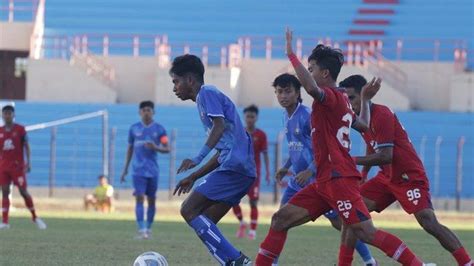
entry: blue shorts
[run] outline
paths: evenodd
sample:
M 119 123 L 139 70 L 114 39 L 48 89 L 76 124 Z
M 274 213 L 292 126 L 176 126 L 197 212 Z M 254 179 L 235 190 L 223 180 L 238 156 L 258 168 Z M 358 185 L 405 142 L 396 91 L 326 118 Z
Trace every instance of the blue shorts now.
M 287 187 L 283 195 L 281 200 L 281 204 L 282 206 L 288 202 L 298 191 L 291 187 Z M 331 220 L 338 218 L 338 213 L 334 210 L 332 210 L 324 214 L 325 217 Z
M 211 200 L 226 203 L 232 206 L 236 205 L 240 202 L 241 198 L 245 196 L 255 180 L 255 178 L 251 177 L 244 176 L 241 174 L 235 172 L 222 170 L 223 171 L 214 171 L 209 174 L 194 190 L 198 192 L 206 197 Z
M 151 177 L 133 176 L 134 196 L 142 195 L 146 195 L 147 197 L 154 198 L 156 197 L 156 193 L 158 188 L 158 177 Z

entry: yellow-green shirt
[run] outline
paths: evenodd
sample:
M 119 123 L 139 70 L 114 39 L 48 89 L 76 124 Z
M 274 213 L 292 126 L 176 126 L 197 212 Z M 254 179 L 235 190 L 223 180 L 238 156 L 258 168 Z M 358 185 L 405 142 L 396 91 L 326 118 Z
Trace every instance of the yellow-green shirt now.
M 109 197 L 113 197 L 114 190 L 112 186 L 111 185 L 101 186 L 100 185 L 95 188 L 94 194 L 99 201 L 106 200 L 108 196 Z

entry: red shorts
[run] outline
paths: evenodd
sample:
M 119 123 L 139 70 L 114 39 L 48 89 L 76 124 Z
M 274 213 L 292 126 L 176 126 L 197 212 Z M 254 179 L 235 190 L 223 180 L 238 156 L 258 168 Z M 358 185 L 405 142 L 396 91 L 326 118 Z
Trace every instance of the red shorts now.
M 247 193 L 248 196 L 250 200 L 257 200 L 259 199 L 260 185 L 260 177 L 257 177 L 252 185 L 249 189 Z
M 317 219 L 320 216 L 332 210 L 337 210 L 339 215 L 345 224 L 356 224 L 371 219 L 369 212 L 362 199 L 360 192 L 359 177 L 341 177 L 322 183 L 315 182 L 305 187 L 290 199 L 289 204 L 307 209 L 313 221 Z
M 398 201 L 402 207 L 409 215 L 428 208 L 433 209 L 429 189 L 429 185 L 428 181 L 423 181 L 417 180 L 400 183 L 394 183 L 381 173 L 379 173 L 374 177 L 361 186 L 361 193 L 363 197 L 375 202 L 377 207 L 375 211 L 380 212 L 384 210 L 394 202 Z
M 27 187 L 26 176 L 25 172 L 23 168 L 23 167 L 16 166 L 16 167 L 1 168 L 0 171 L 0 186 L 9 185 L 13 182 L 13 184 L 20 188 L 25 188 Z

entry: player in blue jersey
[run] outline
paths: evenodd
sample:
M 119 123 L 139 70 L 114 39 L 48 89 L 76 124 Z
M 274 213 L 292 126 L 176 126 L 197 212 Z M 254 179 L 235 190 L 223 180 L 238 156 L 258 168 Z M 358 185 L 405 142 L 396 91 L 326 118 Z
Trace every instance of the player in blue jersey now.
M 184 160 L 178 169 L 178 173 L 184 172 L 200 164 L 214 148 L 217 152 L 199 169 L 191 173 L 177 184 L 174 194 L 180 195 L 190 192 L 195 182 L 201 177 L 207 176 L 190 194 L 181 206 L 181 214 L 185 220 L 195 231 L 198 236 L 218 262 L 223 265 L 251 265 L 250 259 L 232 246 L 225 238 L 216 225 L 232 206 L 237 205 L 255 181 L 256 175 L 256 170 L 253 147 L 251 138 L 244 128 L 234 103 L 214 86 L 204 84 L 204 67 L 198 56 L 186 54 L 175 58 L 169 72 L 174 86 L 173 90 L 177 97 L 184 101 L 189 100 L 196 102 L 198 111 L 201 121 L 208 136 L 205 143 L 197 156 Z
M 151 226 L 154 220 L 156 208 L 155 209 L 156 194 L 158 186 L 158 182 L 159 170 L 157 160 L 157 153 L 169 153 L 170 149 L 168 143 L 168 139 L 164 127 L 153 120 L 154 110 L 154 104 L 150 101 L 145 101 L 140 103 L 139 110 L 141 121 L 132 125 L 129 130 L 128 143 L 125 165 L 121 178 L 121 183 L 125 182 L 125 177 L 127 176 L 130 163 L 132 160 L 132 173 L 134 192 L 136 199 L 135 214 L 140 238 L 148 238 L 151 233 Z M 146 195 L 148 205 L 146 223 L 144 219 L 144 201 Z
M 285 205 L 297 192 L 315 180 L 316 168 L 313 156 L 313 152 L 311 136 L 311 109 L 302 104 L 301 92 L 301 85 L 298 79 L 294 75 L 288 74 L 281 74 L 274 80 L 273 85 L 279 103 L 285 109 L 284 116 L 284 120 L 285 132 L 288 144 L 289 157 L 283 168 L 277 171 L 275 179 L 279 182 L 292 170 L 289 182 L 281 201 L 281 206 Z M 372 256 L 367 246 L 363 243 L 358 241 L 356 248 L 366 265 L 376 265 L 375 259 Z M 336 211 L 331 211 L 325 214 L 335 229 L 341 230 L 341 221 Z M 274 260 L 274 264 L 277 264 L 277 260 Z

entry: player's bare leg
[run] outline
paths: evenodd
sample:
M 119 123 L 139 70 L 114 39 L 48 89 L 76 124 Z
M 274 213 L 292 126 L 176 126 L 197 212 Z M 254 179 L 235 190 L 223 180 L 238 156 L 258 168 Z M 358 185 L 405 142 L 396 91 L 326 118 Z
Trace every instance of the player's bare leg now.
M 193 191 L 183 203 L 180 210 L 181 215 L 185 220 L 195 231 L 198 236 L 207 247 L 213 256 L 222 264 L 237 265 L 247 265 L 251 260 L 242 253 L 234 248 L 225 238 L 215 224 L 230 210 L 231 206 L 225 203 L 213 201 L 209 199 L 197 191 Z
M 249 202 L 251 210 L 250 213 L 250 229 L 248 233 L 248 238 L 252 240 L 255 240 L 256 238 L 256 230 L 258 222 L 258 200 L 256 199 L 252 200 L 249 201 Z
M 433 210 L 429 208 L 426 208 L 414 214 L 418 222 L 426 232 L 435 237 L 445 249 L 451 253 L 458 263 L 461 266 L 474 264 L 469 255 L 466 251 L 458 238 L 450 229 L 443 225 L 439 223 Z
M 0 223 L 0 229 L 9 229 L 10 225 L 9 224 L 9 213 L 10 201 L 9 197 L 10 191 L 10 185 L 4 185 L 1 187 L 2 191 L 2 223 Z
M 384 252 L 388 256 L 399 262 L 403 265 L 417 266 L 428 265 L 432 264 L 424 264 L 421 259 L 416 256 L 399 238 L 391 234 L 376 228 L 374 226 L 371 219 L 359 223 L 348 225 L 342 230 L 349 230 L 349 232 L 343 232 L 342 236 L 343 236 L 339 259 L 339 265 L 351 265 L 352 259 L 353 248 L 355 244 L 355 239 L 359 239 L 366 243 L 378 248 Z M 347 241 L 348 237 L 352 240 Z
M 244 238 L 247 231 L 247 228 L 248 226 L 243 216 L 242 210 L 240 206 L 240 204 L 233 206 L 232 209 L 235 215 L 239 221 L 239 227 L 236 233 L 236 237 L 239 238 Z
M 286 239 L 288 230 L 293 227 L 304 224 L 311 221 L 311 217 L 307 209 L 291 204 L 286 204 L 276 212 L 272 217 L 271 226 L 265 240 L 261 243 L 259 251 L 254 265 L 261 266 L 272 265 L 273 261 L 278 258 L 284 246 Z
M 25 187 L 19 187 L 19 190 L 20 194 L 23 198 L 26 206 L 29 210 L 31 213 L 33 222 L 36 224 L 39 229 L 46 229 L 47 227 L 46 223 L 41 219 L 38 217 L 37 217 L 33 202 L 32 196 L 29 193 Z

